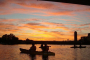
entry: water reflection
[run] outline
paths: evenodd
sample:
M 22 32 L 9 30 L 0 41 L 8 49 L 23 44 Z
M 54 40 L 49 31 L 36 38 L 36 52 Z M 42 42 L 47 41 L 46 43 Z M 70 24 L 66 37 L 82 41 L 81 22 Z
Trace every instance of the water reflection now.
M 75 56 L 74 60 L 83 60 L 84 56 L 82 53 L 83 53 L 82 49 L 78 48 L 79 49 L 74 49 L 74 56 Z
M 48 55 L 42 55 L 42 60 L 48 60 Z
M 69 48 L 73 45 L 61 45 L 63 46 L 59 45 L 51 45 L 52 47 L 51 46 L 50 51 L 55 52 L 55 56 L 50 56 L 36 55 L 31 55 L 23 53 L 20 53 L 19 47 L 20 48 L 22 48 L 29 49 L 30 45 L 0 45 L 0 60 L 90 60 L 90 48 L 87 48 L 83 49 L 85 48 L 79 49 L 80 48 L 74 49 Z M 41 46 L 37 44 L 37 51 L 41 51 L 42 50 L 38 47 Z M 87 47 L 90 47 L 90 45 L 87 45 Z
M 42 55 L 42 60 L 49 60 L 48 57 L 50 56 L 46 55 Z M 31 60 L 36 60 L 36 55 L 29 55 L 30 59 Z
M 36 59 L 36 55 L 32 54 L 34 55 L 29 54 L 29 58 L 30 56 L 31 60 L 35 60 Z
M 49 60 L 49 56 L 47 55 L 33 55 L 29 54 L 29 56 L 30 60 L 39 60 L 41 57 L 42 59 L 41 60 Z M 38 56 L 39 56 L 39 57 L 38 58 Z
M 21 56 L 24 57 L 22 56 L 26 57 L 23 59 L 28 58 L 30 60 L 49 60 L 49 58 L 47 57 L 54 56 L 56 55 L 37 55 L 31 54 L 27 54 L 20 52 Z
M 77 60 L 77 49 L 74 49 L 74 53 L 75 57 L 74 60 Z

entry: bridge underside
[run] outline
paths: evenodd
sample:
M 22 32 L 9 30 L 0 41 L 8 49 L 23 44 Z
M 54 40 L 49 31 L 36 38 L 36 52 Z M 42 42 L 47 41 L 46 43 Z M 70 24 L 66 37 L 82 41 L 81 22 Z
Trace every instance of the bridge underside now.
M 90 3 L 89 0 L 42 0 L 45 1 L 49 1 L 60 2 L 69 3 L 78 4 L 85 5 L 89 5 L 90 7 Z

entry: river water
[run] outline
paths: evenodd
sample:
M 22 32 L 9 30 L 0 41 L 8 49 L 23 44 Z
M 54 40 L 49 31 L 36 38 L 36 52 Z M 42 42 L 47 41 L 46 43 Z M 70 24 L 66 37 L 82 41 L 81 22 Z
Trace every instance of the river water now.
M 20 48 L 29 49 L 31 45 L 30 44 L 26 45 L 28 44 L 21 44 L 17 45 L 0 45 L 0 60 L 90 60 L 90 45 L 86 45 L 87 48 L 83 48 L 79 49 L 81 48 L 75 48 L 77 49 L 69 48 L 73 45 L 50 45 L 51 47 L 50 46 L 50 51 L 55 52 L 55 56 L 46 56 L 38 55 L 32 56 L 28 54 L 20 53 L 19 47 Z M 36 45 L 37 49 L 35 50 L 40 51 L 42 50 L 38 47 L 41 45 L 37 44 Z

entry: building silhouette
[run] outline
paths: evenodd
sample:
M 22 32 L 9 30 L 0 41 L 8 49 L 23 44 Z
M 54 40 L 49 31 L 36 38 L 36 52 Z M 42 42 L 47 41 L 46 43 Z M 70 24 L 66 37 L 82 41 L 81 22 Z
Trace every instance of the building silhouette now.
M 76 43 L 77 39 L 77 32 L 75 30 L 74 35 L 74 40 Z
M 90 43 L 90 33 L 88 33 L 87 39 Z
M 88 33 L 88 36 L 82 36 L 80 40 L 85 43 L 89 43 L 90 41 L 90 33 Z

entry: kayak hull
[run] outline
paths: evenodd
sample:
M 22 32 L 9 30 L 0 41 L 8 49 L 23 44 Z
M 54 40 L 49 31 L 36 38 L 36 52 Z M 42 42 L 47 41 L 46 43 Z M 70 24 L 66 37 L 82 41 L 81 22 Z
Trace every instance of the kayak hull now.
M 86 46 L 78 46 L 80 47 L 77 46 L 73 47 L 75 46 L 69 48 L 86 48 Z
M 28 50 L 20 48 L 21 53 L 31 54 L 36 55 L 55 55 L 55 53 L 53 52 L 48 52 L 36 51 L 32 52 Z

